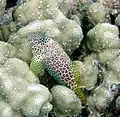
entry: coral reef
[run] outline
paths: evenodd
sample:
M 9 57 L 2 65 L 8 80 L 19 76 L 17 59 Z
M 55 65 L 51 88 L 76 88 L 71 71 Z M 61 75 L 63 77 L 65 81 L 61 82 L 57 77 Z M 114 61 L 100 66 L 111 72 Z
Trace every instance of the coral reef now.
M 73 116 L 76 115 L 76 116 L 79 115 L 80 112 L 82 108 L 81 102 L 77 97 L 74 92 L 70 90 L 70 89 L 60 85 L 58 85 L 54 86 L 51 90 L 51 93 L 53 97 L 53 104 L 55 108 L 54 107 L 54 112 L 56 112 L 56 116 L 59 117 Z
M 0 68 L 2 64 L 3 65 L 6 61 L 8 58 L 12 58 L 16 56 L 17 53 L 16 48 L 11 45 L 11 44 L 0 41 Z
M 13 45 L 18 48 L 18 56 L 22 59 L 26 61 L 29 61 L 31 59 L 32 55 L 31 47 L 27 40 L 27 35 L 32 32 L 45 32 L 56 41 L 61 44 L 65 51 L 70 55 L 79 45 L 83 37 L 82 31 L 80 26 L 75 23 L 76 22 L 66 19 L 61 19 L 61 23 L 56 25 L 53 21 L 49 19 L 50 20 L 38 20 L 30 23 L 16 32 L 17 33 L 12 34 L 9 38 L 9 42 Z M 58 17 L 58 22 L 60 22 L 60 20 Z M 60 27 L 57 27 L 58 26 Z
M 86 10 L 88 18 L 89 18 L 89 22 L 93 24 L 94 25 L 99 24 L 97 23 L 109 22 L 108 18 L 109 20 L 109 16 L 108 12 L 107 12 L 102 4 L 95 2 L 97 3 L 93 3 L 89 5 L 87 10 Z
M 11 0 L 13 1 L 5 0 L 0 0 L 0 117 L 119 117 L 120 115 L 120 33 L 119 35 L 120 29 L 120 0 Z
M 38 78 L 31 72 L 27 63 L 22 61 L 22 60 L 15 58 L 14 58 L 17 54 L 17 49 L 10 44 L 9 43 L 1 42 L 0 47 L 1 56 L 0 61 L 1 61 L 0 72 L 0 104 L 2 104 L 2 106 L 0 108 L 0 115 L 2 116 L 17 117 L 24 117 L 24 115 L 29 116 L 38 116 L 42 117 L 47 115 L 44 115 L 48 113 L 52 110 L 52 104 L 51 106 L 50 101 L 52 101 L 52 96 L 46 87 L 40 84 Z M 78 101 L 78 102 L 74 102 L 77 104 L 77 103 L 81 104 L 81 102 L 74 93 L 74 92 L 69 89 L 62 86 L 59 87 L 62 88 L 62 92 L 66 90 L 68 94 L 67 93 L 68 97 L 65 98 L 71 100 L 71 96 L 76 98 Z M 79 108 L 76 106 L 73 108 L 75 109 L 74 112 L 72 107 L 73 114 L 77 113 L 78 115 L 79 111 L 80 113 L 81 107 L 79 104 Z M 67 108 L 65 105 L 63 109 L 67 110 L 69 106 L 68 104 Z M 75 101 L 73 97 L 71 101 Z M 56 99 L 56 101 L 59 101 L 59 99 Z M 52 91 L 53 92 L 55 93 L 55 91 Z M 55 88 L 51 89 L 53 90 Z M 70 96 L 68 95 L 71 94 Z
M 80 86 L 86 88 L 86 89 L 90 89 L 94 88 L 94 87 L 97 82 L 98 71 L 99 73 L 98 69 L 96 61 L 97 63 L 96 58 L 96 57 L 93 53 L 92 55 L 90 55 L 85 58 L 84 59 L 83 63 L 82 61 L 74 61 L 72 62 L 78 65 L 78 67 L 80 74 L 80 78 L 81 76 L 80 81 Z
M 2 19 L 5 9 L 6 4 L 6 0 L 0 0 L 0 24 L 2 20 Z
M 104 5 L 106 9 L 108 9 L 111 14 L 118 14 L 120 11 L 120 1 L 118 0 L 96 0 L 99 2 Z
M 109 24 L 110 23 L 101 23 L 103 24 L 99 24 L 97 25 L 87 33 L 87 38 L 88 36 L 87 40 L 88 46 L 89 49 L 94 51 L 98 51 L 110 48 L 112 49 L 119 48 L 120 44 L 119 35 L 119 31 L 117 26 Z
M 101 112 L 105 110 L 112 101 L 113 100 L 115 95 L 118 93 L 118 89 L 119 81 L 118 79 L 112 71 L 108 72 L 105 74 L 105 79 L 103 83 L 98 87 L 94 90 L 93 95 L 89 96 L 88 100 L 88 104 L 91 110 L 92 110 L 92 114 L 96 116 L 100 116 L 100 113 L 98 112 Z
M 38 24 L 40 29 L 39 31 L 44 30 L 46 31 L 47 30 L 50 32 L 50 35 L 56 38 L 60 44 L 62 44 L 68 54 L 70 54 L 79 46 L 82 39 L 83 38 L 82 31 L 79 25 L 77 25 L 74 21 L 67 18 L 66 17 L 62 11 L 60 11 L 60 9 L 67 8 L 66 6 L 62 6 L 63 2 L 65 2 L 67 6 L 69 2 L 70 5 L 70 1 L 57 1 L 57 2 L 54 0 L 55 1 L 45 0 L 30 0 L 28 1 L 24 1 L 24 3 L 19 5 L 18 6 L 14 11 L 13 16 L 14 14 L 14 20 L 16 20 L 7 25 L 9 26 L 5 26 L 5 31 L 0 32 L 4 35 L 4 32 L 7 32 L 8 34 L 6 38 L 8 38 L 11 33 L 15 32 L 21 27 L 35 20 L 40 20 L 44 21 Z M 51 25 L 46 26 L 46 30 L 45 29 L 42 29 L 42 26 L 40 24 L 42 23 L 46 25 L 46 20 L 51 20 L 48 24 L 50 23 Z M 36 29 L 38 28 L 36 25 Z M 27 32 L 27 28 L 26 26 L 26 30 Z M 32 3 L 32 8 L 31 6 Z M 57 7 L 60 6 L 59 8 Z M 28 9 L 30 10 L 25 10 Z M 57 28 L 56 30 L 54 29 Z M 36 8 L 36 12 L 35 10 Z M 57 35 L 57 39 L 56 37 Z M 64 39 L 61 39 L 62 38 Z
M 120 17 L 120 15 L 118 15 L 115 20 L 116 27 L 117 25 L 119 28 L 120 25 L 120 21 L 119 23 L 120 19 L 119 21 Z
M 13 117 L 13 116 L 17 117 L 12 113 L 17 112 L 17 113 L 22 112 L 22 115 L 20 114 L 20 117 L 23 115 L 30 116 L 38 116 L 39 114 L 42 116 L 52 110 L 52 106 L 50 103 L 50 102 L 52 99 L 51 95 L 47 88 L 45 86 L 41 85 L 40 85 L 38 80 L 32 72 L 30 71 L 28 66 L 27 63 L 23 62 L 23 61 L 16 58 L 10 58 L 1 66 L 0 71 L 0 91 L 1 103 L 3 103 L 4 104 L 0 107 L 0 111 L 2 111 L 2 113 L 0 113 L 0 115 L 5 117 L 7 113 L 8 115 L 9 113 L 9 117 Z
M 101 112 L 107 108 L 114 98 L 119 92 L 120 79 L 119 78 L 119 47 L 120 43 L 119 36 L 119 32 L 118 27 L 115 26 L 108 23 L 103 23 L 97 25 L 87 33 L 87 45 L 89 49 L 97 53 L 96 57 L 99 62 L 98 62 L 102 69 L 102 77 L 104 78 L 102 84 L 96 88 L 93 92 L 93 95 L 89 96 L 88 100 L 88 104 L 90 108 L 94 114 L 92 114 L 96 116 L 100 116 L 100 112 Z
M 120 111 L 120 96 L 119 96 L 116 101 L 116 106 Z

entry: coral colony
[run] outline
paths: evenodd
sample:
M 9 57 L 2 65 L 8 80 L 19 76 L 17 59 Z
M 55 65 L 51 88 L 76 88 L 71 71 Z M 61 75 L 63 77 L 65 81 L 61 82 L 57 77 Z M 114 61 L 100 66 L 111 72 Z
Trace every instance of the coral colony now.
M 16 0 L 12 1 L 8 0 L 0 0 L 0 117 L 109 117 L 120 117 L 120 36 L 120 0 Z

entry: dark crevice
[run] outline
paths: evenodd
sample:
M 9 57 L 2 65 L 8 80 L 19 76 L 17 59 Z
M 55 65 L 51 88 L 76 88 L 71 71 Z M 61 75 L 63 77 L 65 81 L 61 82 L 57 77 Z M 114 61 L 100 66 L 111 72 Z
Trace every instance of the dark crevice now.
M 111 24 L 115 25 L 115 21 L 116 15 L 114 15 L 110 14 L 111 22 Z
M 12 7 L 16 5 L 17 1 L 18 0 L 7 0 L 6 7 L 6 9 Z

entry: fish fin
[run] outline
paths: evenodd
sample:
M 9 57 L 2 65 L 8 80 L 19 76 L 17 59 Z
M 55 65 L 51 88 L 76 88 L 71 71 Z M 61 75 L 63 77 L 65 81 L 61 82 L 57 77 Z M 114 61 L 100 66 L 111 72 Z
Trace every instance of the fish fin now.
M 30 70 L 36 75 L 40 75 L 41 77 L 44 73 L 45 69 L 45 65 L 42 58 L 39 58 L 36 56 L 32 58 L 31 61 L 30 66 Z
M 85 104 L 87 100 L 87 97 L 86 96 L 80 87 L 78 87 L 74 90 L 79 99 L 81 99 L 81 101 Z

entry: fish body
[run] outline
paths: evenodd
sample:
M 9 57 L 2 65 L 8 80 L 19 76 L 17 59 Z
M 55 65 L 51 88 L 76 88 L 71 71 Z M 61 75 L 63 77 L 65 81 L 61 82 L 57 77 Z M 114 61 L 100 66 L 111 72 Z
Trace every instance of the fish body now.
M 49 74 L 57 81 L 61 84 L 66 86 L 70 88 L 75 91 L 75 93 L 82 99 L 80 100 L 84 100 L 84 95 L 82 91 L 79 87 L 78 83 L 77 85 L 77 80 L 79 83 L 80 79 L 80 75 L 79 71 L 78 74 L 75 69 L 76 68 L 72 63 L 72 62 L 69 57 L 65 52 L 61 46 L 55 41 L 47 36 L 46 35 L 45 33 L 36 33 L 34 34 L 30 34 L 28 37 L 29 40 L 32 45 L 32 48 L 33 56 L 36 56 L 37 58 L 37 60 L 43 61 L 45 65 L 45 67 Z M 79 78 L 79 82 L 78 80 Z

